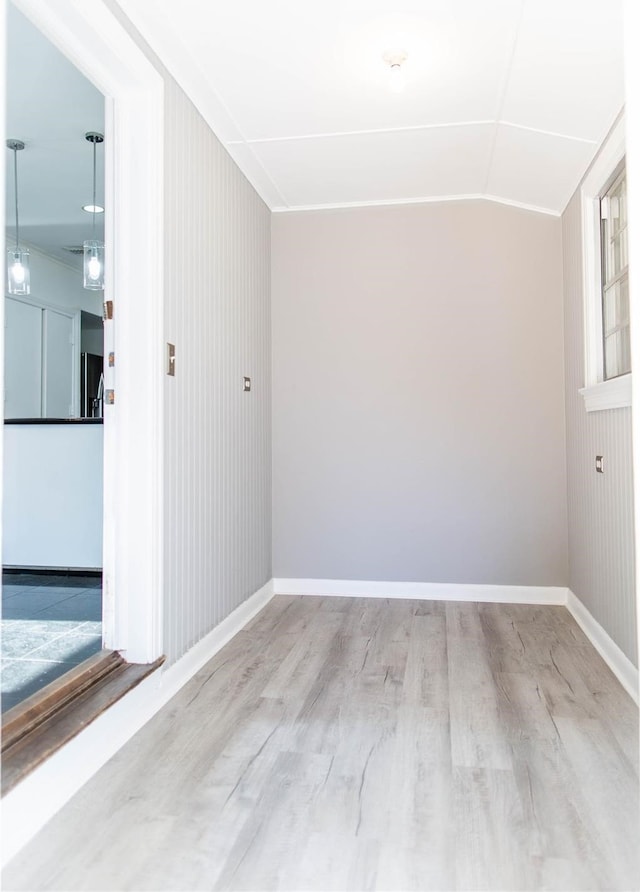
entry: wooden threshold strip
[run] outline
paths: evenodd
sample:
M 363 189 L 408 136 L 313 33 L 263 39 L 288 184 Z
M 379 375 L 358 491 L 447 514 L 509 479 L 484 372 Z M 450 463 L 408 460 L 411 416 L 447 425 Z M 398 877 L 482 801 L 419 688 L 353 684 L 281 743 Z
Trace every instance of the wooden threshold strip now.
M 8 711 L 2 720 L 2 795 L 8 792 L 25 776 L 71 739 L 164 662 L 164 656 L 151 664 L 128 664 L 119 653 L 103 650 Z

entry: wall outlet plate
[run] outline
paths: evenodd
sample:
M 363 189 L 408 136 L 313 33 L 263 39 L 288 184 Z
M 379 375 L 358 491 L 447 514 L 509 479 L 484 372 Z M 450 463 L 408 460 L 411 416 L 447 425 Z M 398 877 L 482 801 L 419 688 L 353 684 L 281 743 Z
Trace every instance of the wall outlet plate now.
M 167 342 L 167 361 L 166 374 L 169 376 L 175 376 L 175 345 Z

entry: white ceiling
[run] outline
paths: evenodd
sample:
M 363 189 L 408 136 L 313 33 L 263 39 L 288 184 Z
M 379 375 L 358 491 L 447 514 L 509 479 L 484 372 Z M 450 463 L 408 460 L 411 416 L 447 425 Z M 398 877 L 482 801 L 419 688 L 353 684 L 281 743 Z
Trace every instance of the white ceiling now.
M 562 211 L 624 102 L 622 0 L 321 0 L 180 0 L 117 0 L 189 95 L 269 206 L 275 210 L 482 195 L 556 214 Z M 406 50 L 406 87 L 402 95 L 388 92 L 384 51 Z
M 18 154 L 20 238 L 72 266 L 81 267 L 82 261 L 64 250 L 64 246 L 81 245 L 84 239 L 91 238 L 92 217 L 81 209 L 92 198 L 92 146 L 84 139 L 87 131 L 104 132 L 104 97 L 10 2 L 7 6 L 7 137 L 22 140 L 26 148 Z M 9 245 L 14 234 L 14 188 L 13 153 L 5 148 L 6 180 L 6 216 Z M 98 202 L 104 206 L 104 151 L 97 148 Z M 96 217 L 98 238 L 103 238 L 103 216 Z

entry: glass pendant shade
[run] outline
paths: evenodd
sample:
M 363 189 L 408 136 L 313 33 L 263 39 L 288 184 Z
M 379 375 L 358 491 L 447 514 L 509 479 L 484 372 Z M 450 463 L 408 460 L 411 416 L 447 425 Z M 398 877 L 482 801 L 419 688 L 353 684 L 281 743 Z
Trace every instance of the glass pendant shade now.
M 85 139 L 93 145 L 93 195 L 91 205 L 86 205 L 87 210 L 90 206 L 93 217 L 92 228 L 92 239 L 83 241 L 83 280 L 84 288 L 90 290 L 104 290 L 105 248 L 104 243 L 95 238 L 96 214 L 103 211 L 102 207 L 97 205 L 96 198 L 96 146 L 105 141 L 102 133 L 91 131 L 85 134 Z
M 17 247 L 7 250 L 7 293 L 11 295 L 30 295 L 30 283 L 29 250 Z
M 87 240 L 83 242 L 83 262 L 84 288 L 91 290 L 104 290 L 104 245 L 101 241 L 95 240 Z
M 25 248 L 20 248 L 18 198 L 18 177 L 17 154 L 25 148 L 25 142 L 15 139 L 6 139 L 6 147 L 13 152 L 14 173 L 15 215 L 15 246 L 7 250 L 7 293 L 11 295 L 30 295 L 29 251 Z

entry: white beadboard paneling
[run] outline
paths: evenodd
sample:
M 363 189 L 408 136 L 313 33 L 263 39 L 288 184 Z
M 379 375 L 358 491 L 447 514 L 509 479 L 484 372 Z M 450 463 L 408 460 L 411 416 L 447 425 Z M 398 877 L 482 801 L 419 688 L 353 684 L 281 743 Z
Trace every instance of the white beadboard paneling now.
M 251 147 L 290 206 L 367 201 L 371 198 L 380 201 L 460 193 L 469 194 L 482 192 L 486 180 L 495 129 L 494 125 L 481 123 L 461 126 L 329 136 L 316 139 L 297 139 L 251 143 Z
M 270 213 L 179 87 L 167 79 L 165 152 L 166 164 L 166 339 L 176 344 L 176 377 L 166 379 L 165 418 L 166 503 L 164 623 L 165 649 L 169 662 L 177 659 L 271 577 L 270 238 Z M 243 393 L 243 375 L 252 377 L 252 392 Z
M 634 576 L 634 537 L 632 471 L 631 408 L 624 408 L 587 413 L 580 390 L 584 384 L 582 257 L 580 196 L 577 191 L 563 215 L 564 290 L 565 310 L 565 357 L 570 589 L 626 656 L 637 666 L 636 603 Z M 595 455 L 604 455 L 605 474 L 595 472 Z

